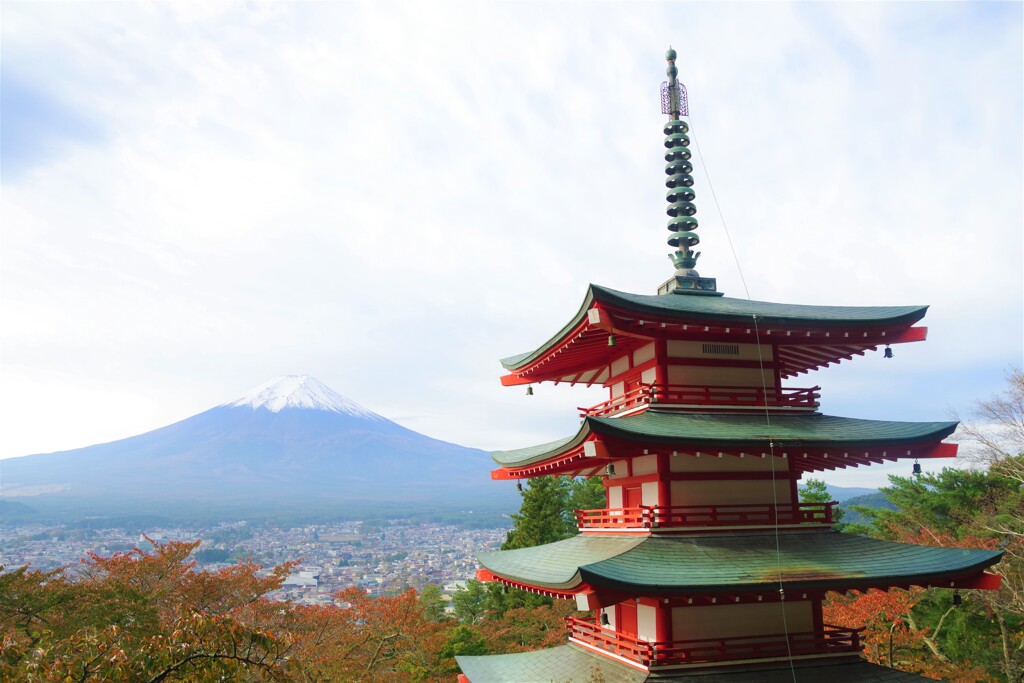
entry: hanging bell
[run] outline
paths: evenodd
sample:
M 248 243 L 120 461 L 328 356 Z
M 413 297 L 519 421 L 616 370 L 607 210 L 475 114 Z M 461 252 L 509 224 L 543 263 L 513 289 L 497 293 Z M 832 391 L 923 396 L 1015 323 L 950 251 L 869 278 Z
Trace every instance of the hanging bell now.
M 963 602 L 962 598 L 958 591 L 954 591 L 952 601 L 953 606 L 955 607 L 962 606 Z
M 610 622 L 607 613 L 606 613 L 602 611 L 601 615 L 600 616 L 600 624 L 603 626 L 608 626 Z
M 887 345 L 884 350 L 884 358 L 889 359 L 893 358 L 893 352 L 891 348 Z
M 534 391 L 532 386 L 528 386 L 526 390 L 526 395 L 528 396 L 532 396 L 534 395 Z
M 609 463 L 606 467 L 606 474 L 609 476 L 614 476 L 615 472 L 615 469 L 613 464 Z
M 916 459 L 913 465 L 913 470 L 912 470 L 914 475 L 919 475 L 922 473 L 922 469 L 920 464 Z
M 516 487 L 518 491 L 522 492 L 523 491 L 523 487 L 520 481 L 517 481 Z
M 608 337 L 607 346 L 610 347 L 615 347 L 617 344 L 615 336 L 611 333 Z

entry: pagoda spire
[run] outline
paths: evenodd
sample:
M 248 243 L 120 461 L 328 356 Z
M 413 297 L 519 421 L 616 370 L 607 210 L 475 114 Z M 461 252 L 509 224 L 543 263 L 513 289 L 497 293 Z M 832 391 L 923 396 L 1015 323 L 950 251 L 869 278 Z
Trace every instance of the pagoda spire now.
M 698 225 L 693 184 L 689 131 L 689 125 L 680 117 L 689 115 L 686 88 L 677 80 L 676 51 L 670 47 L 666 53 L 668 81 L 662 84 L 662 112 L 670 117 L 664 127 L 665 140 L 666 180 L 669 221 L 667 227 L 671 233 L 667 243 L 677 250 L 668 255 L 676 269 L 673 277 L 659 288 L 659 293 L 684 293 L 718 295 L 715 278 L 701 278 L 695 267 L 700 254 L 692 249 L 701 242 L 696 232 Z

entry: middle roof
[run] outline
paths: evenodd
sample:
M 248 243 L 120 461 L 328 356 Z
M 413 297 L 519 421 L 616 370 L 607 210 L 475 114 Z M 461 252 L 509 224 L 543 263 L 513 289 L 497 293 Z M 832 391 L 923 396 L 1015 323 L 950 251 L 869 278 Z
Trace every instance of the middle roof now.
M 566 439 L 527 448 L 491 453 L 500 468 L 491 475 L 495 478 L 513 478 L 538 474 L 574 474 L 588 466 L 597 466 L 613 458 L 607 455 L 595 460 L 596 449 L 588 452 L 586 442 L 616 442 L 615 458 L 641 454 L 643 449 L 668 451 L 762 455 L 767 454 L 789 458 L 797 471 L 811 471 L 890 460 L 900 457 L 950 457 L 955 454 L 955 445 L 939 443 L 956 429 L 957 422 L 904 422 L 858 419 L 817 414 L 776 415 L 766 422 L 764 415 L 719 413 L 688 413 L 651 409 L 637 414 L 612 418 L 586 417 L 576 435 Z M 638 451 L 631 454 L 630 445 Z

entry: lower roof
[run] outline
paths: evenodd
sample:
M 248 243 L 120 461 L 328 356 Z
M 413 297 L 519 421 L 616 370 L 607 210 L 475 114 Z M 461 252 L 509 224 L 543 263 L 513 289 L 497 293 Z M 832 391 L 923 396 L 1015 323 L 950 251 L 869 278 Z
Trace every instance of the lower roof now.
M 665 537 L 628 537 L 582 535 L 547 545 L 513 550 L 478 553 L 477 559 L 492 574 L 507 581 L 554 591 L 571 591 L 584 588 L 621 590 L 639 594 L 678 595 L 779 589 L 780 580 L 785 588 L 799 590 L 846 590 L 879 586 L 928 585 L 977 575 L 1000 560 L 1002 553 L 997 551 L 942 548 L 897 543 L 825 530 L 715 534 Z
M 666 674 L 648 673 L 572 645 L 521 653 L 483 656 L 460 656 L 455 658 L 463 673 L 471 683 L 590 683 L 596 679 L 619 683 L 794 683 L 821 683 L 924 683 L 934 680 L 920 676 L 869 663 L 856 656 L 802 661 L 753 665 L 741 665 L 710 672 L 706 669 Z

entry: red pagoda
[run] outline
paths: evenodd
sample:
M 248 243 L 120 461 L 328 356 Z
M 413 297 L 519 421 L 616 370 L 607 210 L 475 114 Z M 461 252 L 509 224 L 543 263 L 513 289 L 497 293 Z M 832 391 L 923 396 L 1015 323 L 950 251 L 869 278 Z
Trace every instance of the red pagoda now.
M 683 681 L 709 683 L 792 681 L 924 681 L 928 679 L 871 664 L 861 659 L 860 629 L 823 623 L 822 602 L 826 592 L 921 586 L 985 589 L 999 586 L 999 578 L 983 570 L 1000 560 L 1000 552 L 916 546 L 839 533 L 832 529 L 834 503 L 800 503 L 797 486 L 802 474 L 896 460 L 954 457 L 957 445 L 943 442 L 956 428 L 956 422 L 896 422 L 829 416 L 818 413 L 820 387 L 791 387 L 783 381 L 882 347 L 925 340 L 925 306 L 861 307 L 777 304 L 722 296 L 714 279 L 697 274 L 698 242 L 685 88 L 677 81 L 676 52 L 667 51 L 669 81 L 662 86 L 670 244 L 675 273 L 654 295 L 631 294 L 591 285 L 577 314 L 559 331 L 533 351 L 502 360 L 507 387 L 546 382 L 608 387 L 608 400 L 580 410 L 581 426 L 570 438 L 519 450 L 494 453 L 494 479 L 519 479 L 548 475 L 601 477 L 606 491 L 606 509 L 576 511 L 580 535 L 544 546 L 479 554 L 479 579 L 572 601 L 596 616 L 567 619 L 568 644 L 552 649 L 516 654 L 458 658 L 463 680 L 473 683 L 552 681 Z

